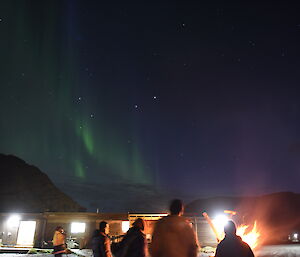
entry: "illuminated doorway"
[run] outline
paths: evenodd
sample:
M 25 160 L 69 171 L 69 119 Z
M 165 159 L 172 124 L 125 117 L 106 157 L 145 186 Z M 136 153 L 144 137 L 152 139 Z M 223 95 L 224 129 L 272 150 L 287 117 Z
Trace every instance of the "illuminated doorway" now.
M 20 224 L 18 232 L 17 241 L 17 245 L 19 246 L 28 247 L 32 247 L 34 243 L 34 239 L 36 226 L 36 221 L 20 221 Z

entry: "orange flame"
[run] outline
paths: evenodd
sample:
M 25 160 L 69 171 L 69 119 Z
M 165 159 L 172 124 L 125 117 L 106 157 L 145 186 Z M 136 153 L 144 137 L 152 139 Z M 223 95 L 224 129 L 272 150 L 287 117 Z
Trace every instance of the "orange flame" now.
M 245 225 L 243 224 L 237 227 L 237 231 L 236 234 L 241 237 L 243 241 L 247 243 L 252 249 L 254 249 L 258 246 L 260 237 L 261 235 L 257 228 L 257 223 L 255 220 L 253 227 L 251 231 L 249 231 L 249 225 Z M 228 220 L 229 219 L 221 215 L 212 220 L 210 218 L 206 212 L 204 212 L 203 215 L 211 227 L 219 243 L 225 236 L 224 231 L 224 226 Z M 237 212 L 231 211 L 227 211 L 226 209 L 225 213 L 228 214 L 235 215 L 236 213 Z
M 251 231 L 247 232 L 246 232 L 249 226 L 250 225 L 242 225 L 238 226 L 236 234 L 241 237 L 243 241 L 247 243 L 252 249 L 254 249 L 256 248 L 258 244 L 258 240 L 260 236 L 260 234 L 258 231 L 256 222 L 255 220 L 253 227 Z

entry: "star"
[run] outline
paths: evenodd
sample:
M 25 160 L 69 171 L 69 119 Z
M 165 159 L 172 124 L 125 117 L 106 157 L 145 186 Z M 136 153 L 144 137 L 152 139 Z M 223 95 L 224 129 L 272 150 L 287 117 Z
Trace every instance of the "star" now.
M 94 114 L 90 114 L 90 117 L 93 118 L 94 116 Z
M 81 101 L 82 99 L 82 97 L 78 97 L 78 101 Z
M 134 105 L 134 108 L 137 109 L 138 107 L 138 105 Z
M 254 42 L 250 40 L 249 43 L 251 46 L 255 46 L 255 42 Z
M 157 96 L 153 96 L 153 99 L 156 100 L 157 98 Z

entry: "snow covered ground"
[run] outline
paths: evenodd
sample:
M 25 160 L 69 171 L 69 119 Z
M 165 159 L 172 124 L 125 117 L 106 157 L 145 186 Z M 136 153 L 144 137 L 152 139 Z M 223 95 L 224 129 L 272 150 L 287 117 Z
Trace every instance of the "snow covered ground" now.
M 266 246 L 255 252 L 255 256 L 258 257 L 300 257 L 300 245 L 298 244 L 296 245 L 284 245 Z M 0 257 L 54 257 L 54 255 L 50 254 L 0 254 Z M 92 253 L 91 250 L 75 250 L 77 253 L 83 256 L 88 257 L 92 257 Z M 78 257 L 78 255 L 73 254 L 69 254 L 67 255 L 63 255 L 63 257 Z M 200 254 L 199 257 L 207 257 L 211 256 L 211 254 Z
M 299 244 L 297 245 L 281 245 L 265 246 L 255 252 L 255 257 L 300 257 L 300 246 Z M 198 257 L 208 257 L 212 255 L 208 254 L 200 254 L 200 256 Z
M 280 245 L 270 246 L 266 246 L 262 248 L 255 253 L 257 257 L 300 257 L 300 245 L 298 244 L 292 245 L 294 244 L 290 245 Z

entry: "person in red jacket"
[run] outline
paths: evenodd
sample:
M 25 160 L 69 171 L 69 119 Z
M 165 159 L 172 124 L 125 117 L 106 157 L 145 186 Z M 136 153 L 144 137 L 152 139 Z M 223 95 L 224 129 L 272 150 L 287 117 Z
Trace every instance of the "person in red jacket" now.
M 236 233 L 236 226 L 234 222 L 232 221 L 228 221 L 228 223 L 224 226 L 225 238 L 218 244 L 215 257 L 254 257 L 253 251 L 251 249 L 248 244 L 242 241 L 241 237 L 237 236 Z

